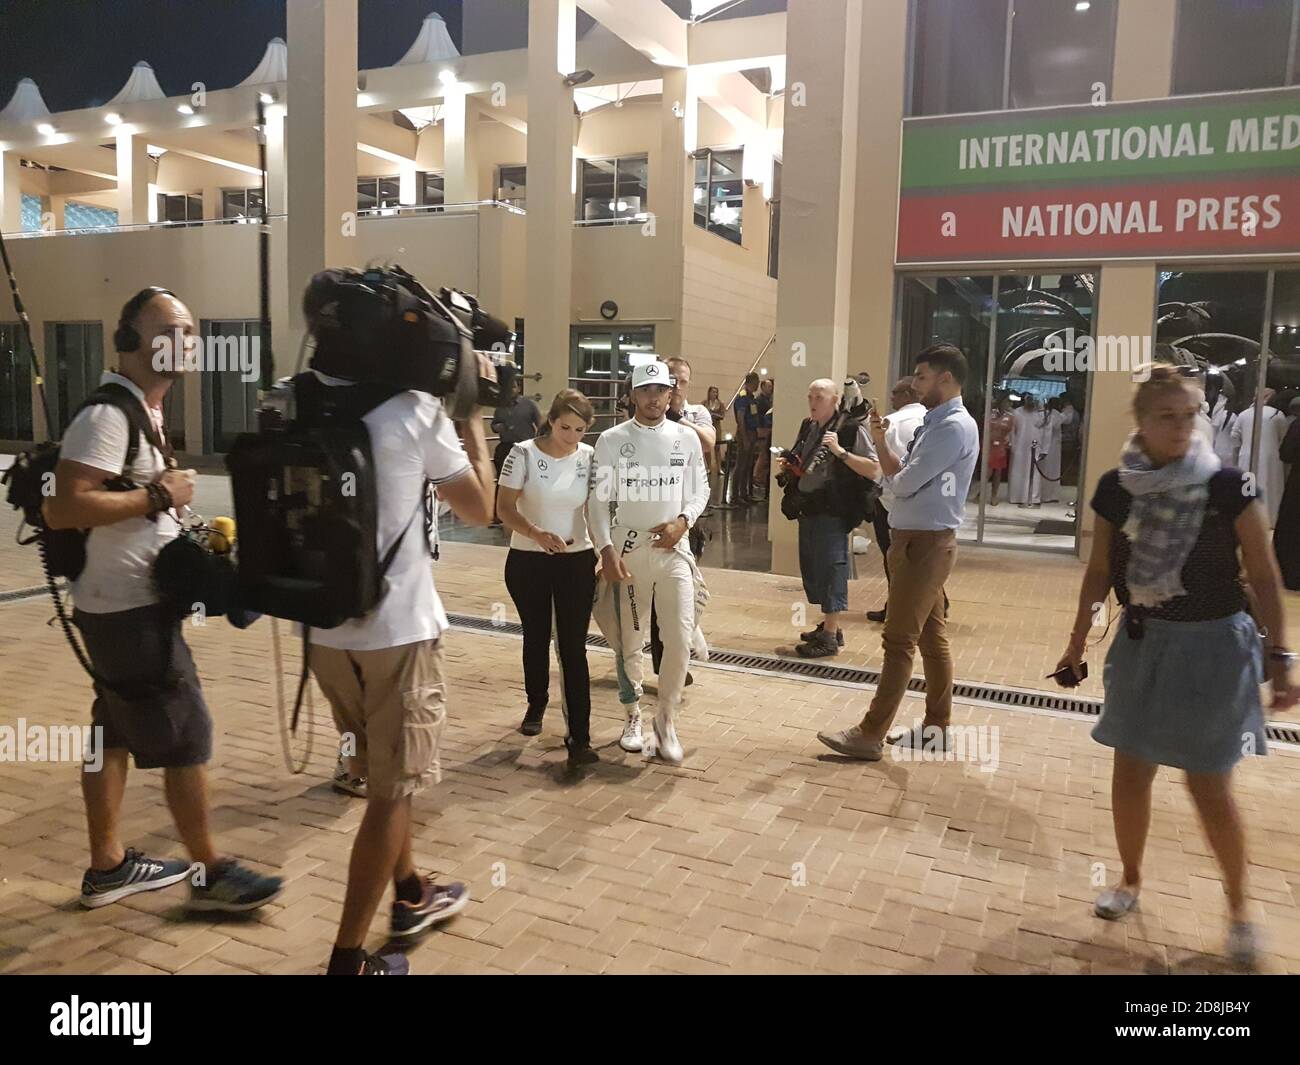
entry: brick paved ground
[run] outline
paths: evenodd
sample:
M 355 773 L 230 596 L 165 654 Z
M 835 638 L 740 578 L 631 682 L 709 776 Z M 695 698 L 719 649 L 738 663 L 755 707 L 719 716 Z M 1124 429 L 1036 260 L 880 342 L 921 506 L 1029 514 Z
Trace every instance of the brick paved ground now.
M 475 901 L 460 917 L 413 949 L 414 972 L 1082 972 L 1215 970 L 1225 916 L 1220 881 L 1177 773 L 1160 771 L 1142 913 L 1128 924 L 1105 924 L 1090 916 L 1095 862 L 1117 870 L 1110 823 L 1108 753 L 1090 741 L 1087 722 L 958 705 L 956 722 L 998 726 L 998 768 L 984 773 L 976 764 L 846 763 L 824 751 L 814 733 L 856 718 L 868 694 L 848 689 L 699 668 L 681 733 L 688 757 L 682 768 L 646 763 L 615 746 L 620 724 L 609 655 L 592 652 L 597 741 L 605 762 L 574 783 L 563 776 L 558 711 L 534 740 L 514 732 L 523 706 L 517 640 L 454 632 L 448 655 L 454 714 L 444 741 L 444 783 L 417 800 L 417 857 L 424 867 L 469 882 Z M 269 626 L 264 622 L 241 634 L 221 622 L 189 632 L 218 727 L 212 798 L 220 841 L 231 853 L 285 874 L 285 897 L 253 919 L 185 919 L 178 888 L 84 913 L 75 902 L 87 850 L 75 767 L 6 763 L 0 771 L 0 972 L 317 972 L 327 957 L 342 896 L 347 855 L 363 804 L 329 790 L 334 731 L 318 718 L 309 769 L 295 777 L 284 768 L 270 691 Z M 951 589 L 953 640 L 960 678 L 1041 687 L 1068 629 L 1080 568 L 1071 560 L 965 549 Z M 1266 971 L 1300 973 L 1300 830 L 1293 815 L 1298 755 L 1283 752 L 1242 765 L 1237 788 L 1251 832 L 1253 908 L 1267 935 Z M 83 722 L 88 690 L 41 599 L 0 607 L 0 721 Z M 717 647 L 768 651 L 789 640 L 799 582 L 775 575 L 708 573 L 715 598 L 708 626 Z M 503 595 L 499 549 L 446 543 L 437 575 L 451 611 L 487 615 Z M 156 772 L 133 772 L 125 809 L 127 843 L 179 855 Z M 879 665 L 878 626 L 855 622 L 842 662 Z M 0 547 L 0 588 L 37 584 L 25 560 Z M 870 559 L 852 595 L 854 610 L 877 605 L 883 584 Z

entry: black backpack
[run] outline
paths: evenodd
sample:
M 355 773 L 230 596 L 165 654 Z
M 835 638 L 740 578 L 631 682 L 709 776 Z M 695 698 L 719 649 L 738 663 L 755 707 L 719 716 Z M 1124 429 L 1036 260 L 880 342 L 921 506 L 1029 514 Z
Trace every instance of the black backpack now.
M 244 609 L 302 623 L 307 628 L 329 629 L 368 613 L 380 602 L 385 575 L 417 514 L 381 559 L 377 547 L 378 508 L 375 470 L 369 434 L 361 418 L 404 388 L 375 384 L 325 385 L 312 371 L 292 377 L 294 413 L 288 425 L 240 435 L 226 457 L 239 531 L 237 598 Z M 428 492 L 421 508 L 428 523 Z
M 54 472 L 61 455 L 60 443 L 43 442 L 19 455 L 0 479 L 0 483 L 8 486 L 7 502 L 23 514 L 16 538 L 20 545 L 38 544 L 48 579 L 64 578 L 74 581 L 84 568 L 89 530 L 71 529 L 50 529 L 45 522 L 41 506 L 52 493 Z M 163 445 L 138 398 L 125 386 L 111 382 L 101 386 L 79 406 L 73 417 L 91 406 L 110 405 L 122 411 L 131 426 L 122 474 L 104 481 L 109 490 L 130 490 L 140 487 L 130 480 L 130 469 L 137 458 L 141 436 L 164 454 Z M 31 533 L 24 537 L 23 527 L 31 528 Z

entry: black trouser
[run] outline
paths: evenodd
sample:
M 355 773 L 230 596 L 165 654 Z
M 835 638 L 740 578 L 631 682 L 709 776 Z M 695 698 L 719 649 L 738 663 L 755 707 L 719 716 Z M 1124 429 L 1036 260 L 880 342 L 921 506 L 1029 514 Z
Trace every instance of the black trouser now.
M 570 743 L 581 747 L 590 744 L 590 691 L 586 643 L 596 583 L 594 550 L 560 554 L 510 549 L 505 568 L 505 583 L 518 611 L 523 629 L 523 663 L 528 706 L 531 711 L 543 710 L 549 701 L 550 642 L 554 617 L 562 684 L 562 702 Z
M 891 543 L 888 509 L 877 499 L 872 523 L 877 540 L 877 544 L 882 554 L 884 570 L 888 585 L 889 579 L 889 573 L 888 554 Z M 950 604 L 945 589 L 944 594 L 944 607 L 946 616 Z

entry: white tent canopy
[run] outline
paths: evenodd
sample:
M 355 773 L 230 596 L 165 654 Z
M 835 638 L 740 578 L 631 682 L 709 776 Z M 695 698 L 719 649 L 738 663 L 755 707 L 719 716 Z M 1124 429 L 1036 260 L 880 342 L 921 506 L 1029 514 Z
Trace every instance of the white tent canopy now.
M 165 95 L 150 64 L 143 60 L 136 63 L 125 85 L 108 103 L 115 104 L 124 104 L 147 100 L 163 99 Z
M 18 82 L 13 95 L 6 107 L 0 113 L 0 120 L 19 122 L 29 122 L 48 117 L 50 112 L 36 83 L 31 78 L 23 78 Z
M 432 63 L 458 58 L 460 54 L 453 43 L 444 21 L 438 13 L 432 13 L 425 18 L 417 38 L 397 65 Z
M 276 37 L 269 41 L 261 61 L 251 74 L 242 81 L 240 85 L 264 85 L 287 81 L 287 44 L 282 38 Z

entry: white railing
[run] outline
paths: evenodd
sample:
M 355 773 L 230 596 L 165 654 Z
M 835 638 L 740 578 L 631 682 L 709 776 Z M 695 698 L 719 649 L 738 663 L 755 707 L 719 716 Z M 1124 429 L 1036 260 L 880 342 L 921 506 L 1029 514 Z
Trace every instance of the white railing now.
M 126 225 L 96 226 L 58 229 L 42 229 L 2 234 L 5 239 L 28 239 L 41 237 L 133 232 L 137 231 L 233 225 L 258 225 L 261 221 L 260 215 L 249 217 L 152 222 Z M 471 213 L 485 208 L 503 210 L 510 214 L 525 215 L 526 211 L 508 202 L 493 200 L 483 200 L 435 205 L 405 205 L 363 209 L 356 212 L 358 220 L 388 217 L 406 217 L 447 213 Z M 285 213 L 269 215 L 272 220 L 284 219 L 289 216 Z
M 50 236 L 80 236 L 107 233 L 120 233 L 177 228 L 208 227 L 233 224 L 258 224 L 261 220 L 259 216 L 250 218 L 232 218 L 155 222 L 124 225 L 98 226 L 58 229 L 43 229 L 2 234 L 6 240 L 17 239 L 26 239 Z M 273 220 L 287 218 L 286 214 L 273 214 L 268 217 Z
M 360 209 L 357 213 L 358 218 L 396 217 L 426 214 L 455 213 L 465 213 L 477 211 L 482 208 L 500 209 L 512 214 L 525 215 L 526 211 L 506 201 L 494 200 L 482 200 L 456 203 L 429 205 L 398 205 Z

